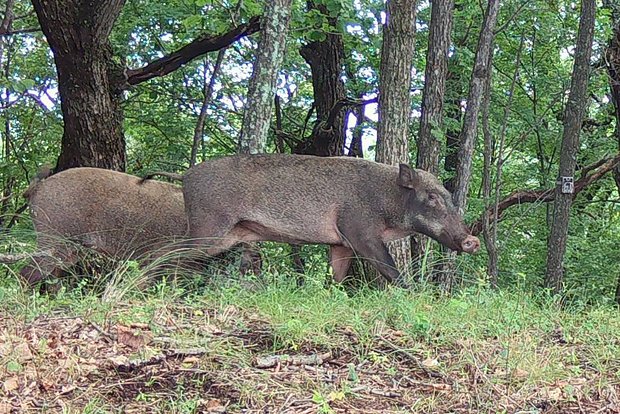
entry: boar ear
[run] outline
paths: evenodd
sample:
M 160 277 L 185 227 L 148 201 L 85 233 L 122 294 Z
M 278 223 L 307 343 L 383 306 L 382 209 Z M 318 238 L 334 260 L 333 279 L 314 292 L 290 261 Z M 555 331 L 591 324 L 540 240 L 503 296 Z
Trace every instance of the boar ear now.
M 411 189 L 415 189 L 416 179 L 416 172 L 408 164 L 401 163 L 399 166 L 399 171 L 398 182 L 397 180 L 399 186 Z

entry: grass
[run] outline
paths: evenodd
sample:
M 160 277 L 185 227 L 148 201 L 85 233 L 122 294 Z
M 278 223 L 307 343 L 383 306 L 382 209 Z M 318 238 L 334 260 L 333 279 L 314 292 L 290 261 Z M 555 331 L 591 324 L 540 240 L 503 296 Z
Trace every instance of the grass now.
M 208 284 L 160 282 L 143 292 L 134 287 L 142 274 L 129 262 L 106 282 L 59 289 L 54 295 L 44 295 L 22 288 L 11 275 L 0 280 L 0 410 L 19 407 L 25 412 L 44 406 L 51 412 L 242 412 L 393 412 L 592 412 L 620 407 L 620 312 L 614 307 L 563 304 L 551 298 L 514 291 L 491 291 L 483 287 L 471 287 L 449 297 L 425 285 L 413 290 L 360 288 L 353 290 L 334 285 L 323 287 L 324 275 L 311 276 L 304 287 L 296 287 L 294 275 L 280 274 L 259 282 L 221 278 Z M 259 368 L 261 358 L 289 355 L 271 368 Z M 296 364 L 291 358 L 326 355 L 324 361 Z

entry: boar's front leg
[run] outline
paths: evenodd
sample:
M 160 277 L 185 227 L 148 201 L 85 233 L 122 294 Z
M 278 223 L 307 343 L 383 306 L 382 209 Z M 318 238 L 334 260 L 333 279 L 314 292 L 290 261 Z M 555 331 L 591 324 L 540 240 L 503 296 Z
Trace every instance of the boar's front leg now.
M 380 239 L 370 236 L 372 234 L 366 227 L 365 231 L 351 231 L 341 230 L 341 234 L 345 241 L 356 255 L 364 259 L 368 259 L 378 271 L 388 282 L 400 287 L 407 289 L 408 285 L 398 270 L 394 261 L 387 247 Z
M 339 283 L 343 281 L 347 275 L 350 265 L 351 261 L 355 254 L 349 247 L 337 245 L 331 245 L 329 253 L 329 261 L 332 268 L 333 276 L 335 281 Z

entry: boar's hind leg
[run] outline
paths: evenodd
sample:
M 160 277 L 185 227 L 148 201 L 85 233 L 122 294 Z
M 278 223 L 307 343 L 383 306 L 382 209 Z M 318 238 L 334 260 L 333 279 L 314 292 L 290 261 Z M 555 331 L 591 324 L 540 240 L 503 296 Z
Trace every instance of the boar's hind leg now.
M 190 220 L 190 235 L 191 241 L 189 242 L 190 246 L 204 249 L 209 256 L 214 256 L 230 249 L 241 242 L 248 242 L 257 240 L 251 237 L 251 232 L 239 224 L 224 217 L 221 216 L 217 217 L 211 217 L 206 220 Z M 196 221 L 200 224 L 195 225 Z

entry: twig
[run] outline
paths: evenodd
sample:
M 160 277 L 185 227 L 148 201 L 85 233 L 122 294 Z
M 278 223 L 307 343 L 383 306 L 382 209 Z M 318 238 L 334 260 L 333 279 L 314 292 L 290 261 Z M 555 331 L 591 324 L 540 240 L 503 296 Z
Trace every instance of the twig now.
M 380 338 L 380 341 L 387 345 L 390 349 L 405 356 L 415 363 L 418 368 L 423 371 L 429 376 L 435 378 L 440 378 L 452 385 L 455 381 L 445 375 L 437 370 L 433 370 L 423 365 L 416 356 L 404 349 L 400 348 L 394 344 L 384 338 Z
M 291 356 L 287 355 L 274 355 L 258 357 L 253 361 L 253 365 L 257 368 L 272 368 L 277 366 L 282 363 L 285 363 L 291 365 L 320 365 L 332 358 L 331 351 L 323 354 L 301 355 L 295 355 Z
M 12 264 L 25 259 L 30 259 L 48 257 L 53 257 L 51 251 L 45 250 L 46 251 L 41 251 L 30 253 L 8 254 L 0 254 L 0 263 L 7 264 Z

